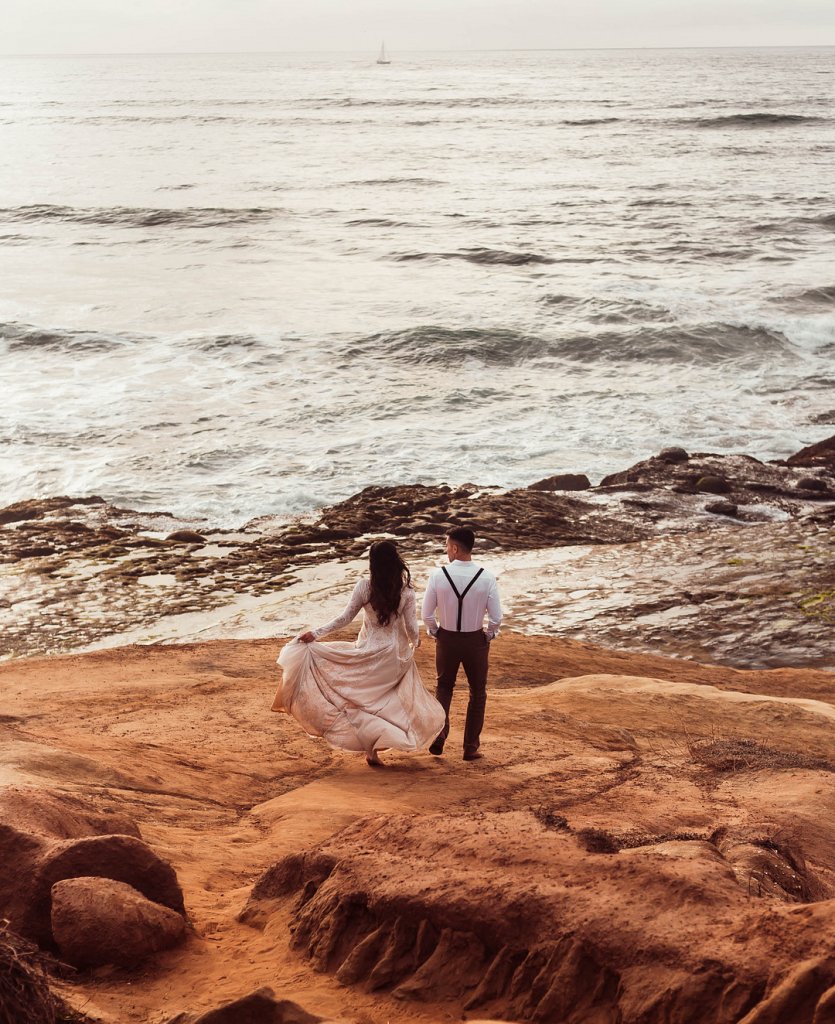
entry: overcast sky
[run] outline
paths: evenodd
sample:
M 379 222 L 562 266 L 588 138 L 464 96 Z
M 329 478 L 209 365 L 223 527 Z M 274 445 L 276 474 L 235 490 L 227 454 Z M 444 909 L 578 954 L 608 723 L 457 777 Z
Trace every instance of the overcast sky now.
M 0 0 L 0 53 L 81 53 L 329 50 L 368 51 L 384 37 L 391 50 L 647 46 L 835 45 L 835 0 L 542 0 Z

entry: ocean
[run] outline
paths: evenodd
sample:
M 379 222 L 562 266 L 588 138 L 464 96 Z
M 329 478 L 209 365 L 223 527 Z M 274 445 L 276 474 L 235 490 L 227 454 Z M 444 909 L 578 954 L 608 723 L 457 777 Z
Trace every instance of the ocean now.
M 369 53 L 0 57 L 0 490 L 4 503 L 35 497 L 96 494 L 136 509 L 161 509 L 227 526 L 258 516 L 301 514 L 375 484 L 438 482 L 520 486 L 556 472 L 586 472 L 594 481 L 668 445 L 776 459 L 830 433 L 835 419 L 835 48 L 398 53 L 380 67 Z

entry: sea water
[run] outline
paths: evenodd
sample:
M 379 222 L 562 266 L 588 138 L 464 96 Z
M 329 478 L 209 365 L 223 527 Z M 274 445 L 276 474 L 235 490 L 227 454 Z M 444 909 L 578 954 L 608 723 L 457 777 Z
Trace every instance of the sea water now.
M 393 53 L 392 65 L 376 66 L 373 53 L 0 57 L 0 492 L 3 504 L 35 496 L 97 494 L 131 507 L 163 509 L 228 525 L 262 514 L 295 514 L 345 497 L 369 484 L 442 481 L 517 487 L 558 471 L 585 472 L 594 480 L 673 443 L 697 450 L 779 457 L 832 432 L 835 415 L 835 48 Z

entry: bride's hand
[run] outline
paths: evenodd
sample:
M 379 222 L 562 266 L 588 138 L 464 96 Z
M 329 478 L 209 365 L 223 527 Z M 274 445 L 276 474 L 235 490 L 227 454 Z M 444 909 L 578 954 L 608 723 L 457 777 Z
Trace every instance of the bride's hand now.
M 312 631 L 308 631 L 299 635 L 297 639 L 301 642 L 308 644 L 315 641 L 315 636 Z

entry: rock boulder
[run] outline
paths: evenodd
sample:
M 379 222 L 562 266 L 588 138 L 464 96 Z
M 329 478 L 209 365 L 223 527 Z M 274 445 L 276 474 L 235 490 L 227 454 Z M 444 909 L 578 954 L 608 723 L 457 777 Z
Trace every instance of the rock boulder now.
M 51 891 L 51 923 L 53 936 L 62 957 L 73 966 L 84 968 L 113 964 L 130 968 L 156 952 L 172 947 L 182 940 L 185 934 L 186 924 L 181 914 L 149 900 L 131 886 L 102 877 L 75 877 L 56 882 Z
M 802 449 L 787 459 L 787 465 L 794 467 L 825 467 L 835 471 L 835 435 Z
M 339 1024 L 308 1012 L 291 1000 L 276 999 L 273 990 L 267 987 L 263 987 L 239 999 L 227 1003 L 200 1015 L 189 1012 L 184 1012 L 169 1020 L 167 1024 Z
M 0 918 L 5 918 L 16 932 L 44 948 L 53 948 L 52 920 L 52 890 L 57 882 L 78 877 L 105 878 L 131 886 L 152 902 L 168 908 L 180 916 L 185 913 L 182 893 L 174 869 L 141 839 L 137 826 L 126 817 L 101 811 L 89 800 L 83 800 L 68 794 L 23 787 L 11 787 L 0 794 Z
M 558 474 L 529 485 L 529 490 L 548 491 L 573 491 L 590 489 L 591 485 L 589 478 L 584 474 Z

